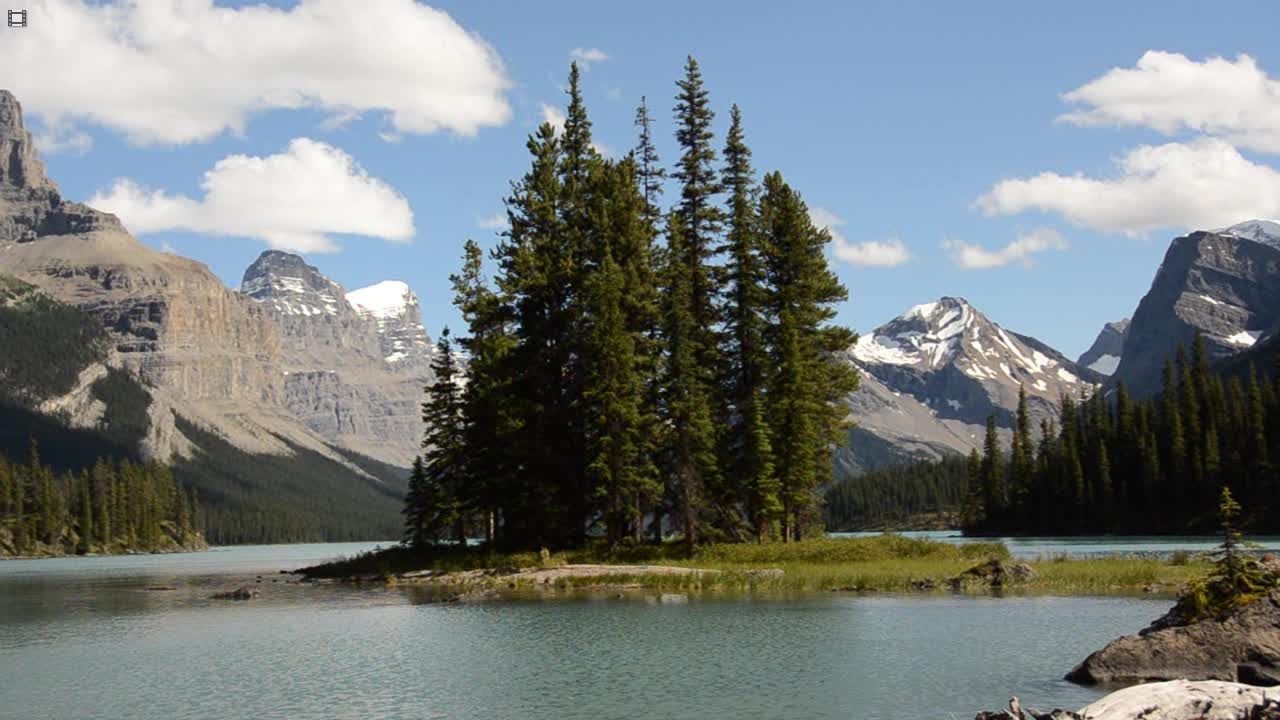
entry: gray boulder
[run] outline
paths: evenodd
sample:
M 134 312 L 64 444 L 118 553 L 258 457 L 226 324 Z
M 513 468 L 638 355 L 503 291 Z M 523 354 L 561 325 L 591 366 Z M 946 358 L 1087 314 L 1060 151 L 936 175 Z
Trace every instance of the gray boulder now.
M 1166 615 L 1138 634 L 1117 639 L 1091 655 L 1065 676 L 1067 680 L 1082 684 L 1121 684 L 1180 679 L 1213 680 L 1271 684 L 1280 676 L 1280 589 L 1267 597 L 1240 608 L 1225 618 L 1212 618 L 1186 625 L 1176 624 Z

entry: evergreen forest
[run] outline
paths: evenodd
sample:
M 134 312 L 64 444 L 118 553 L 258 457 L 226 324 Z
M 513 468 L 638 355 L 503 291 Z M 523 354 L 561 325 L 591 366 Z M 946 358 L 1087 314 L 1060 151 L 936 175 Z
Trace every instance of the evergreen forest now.
M 679 156 L 664 166 L 654 143 L 657 126 L 646 100 L 636 109 L 636 147 L 621 158 L 605 158 L 595 149 L 576 64 L 570 69 L 564 127 L 542 124 L 526 141 L 530 164 L 505 200 L 508 227 L 491 253 L 469 240 L 452 283 L 467 330 L 456 338 L 442 336 L 424 412 L 427 428 L 423 454 L 415 464 L 405 505 L 405 541 L 412 545 L 482 537 L 508 548 L 575 547 L 596 536 L 611 544 L 653 542 L 673 533 L 687 543 L 799 538 L 823 530 L 819 489 L 832 482 L 832 452 L 846 431 L 842 398 L 857 387 L 857 375 L 839 355 L 856 339 L 832 320 L 848 293 L 827 265 L 828 232 L 815 226 L 799 193 L 776 171 L 757 177 L 741 111 L 733 105 L 723 141 L 712 134 L 715 112 L 696 59 L 689 58 L 677 83 L 671 118 Z

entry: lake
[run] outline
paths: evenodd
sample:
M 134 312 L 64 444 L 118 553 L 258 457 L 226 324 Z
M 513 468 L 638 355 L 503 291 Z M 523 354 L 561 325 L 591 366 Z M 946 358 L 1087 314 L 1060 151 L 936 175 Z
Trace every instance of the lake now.
M 224 547 L 207 553 L 0 562 L 0 718 L 690 718 L 971 718 L 979 709 L 1000 707 L 1016 692 L 1027 706 L 1079 708 L 1102 694 L 1059 680 L 1074 664 L 1112 638 L 1138 630 L 1169 607 L 1169 601 L 1140 598 L 998 598 L 828 595 L 784 598 L 658 596 L 650 593 L 455 605 L 428 604 L 411 589 L 359 589 L 291 584 L 277 572 L 370 548 L 373 544 Z M 262 597 L 240 603 L 208 599 L 210 594 L 246 583 L 262 588 Z

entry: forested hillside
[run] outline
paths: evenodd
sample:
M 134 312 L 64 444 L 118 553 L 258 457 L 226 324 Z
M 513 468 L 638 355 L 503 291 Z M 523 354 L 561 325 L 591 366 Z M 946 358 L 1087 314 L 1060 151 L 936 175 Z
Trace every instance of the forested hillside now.
M 680 155 L 669 169 L 662 167 L 653 142 L 654 123 L 645 102 L 637 109 L 638 146 L 620 160 L 605 159 L 596 151 L 575 65 L 571 68 L 564 128 L 543 123 L 527 141 L 531 166 L 506 199 L 508 225 L 486 271 L 478 244 L 468 242 L 461 272 L 454 276 L 456 300 L 469 327 L 459 341 L 470 359 L 464 371 L 442 336 L 428 402 L 429 450 L 415 469 L 406 506 L 409 542 L 418 544 L 477 532 L 510 547 L 577 546 L 597 532 L 611 544 L 656 539 L 675 529 L 690 546 L 704 541 L 798 537 L 822 525 L 818 488 L 832 479 L 832 450 L 845 433 L 842 399 L 858 385 L 854 369 L 838 355 L 855 341 L 852 332 L 833 323 L 835 308 L 848 294 L 826 263 L 830 233 L 814 226 L 799 194 L 775 171 L 757 181 L 740 111 L 733 106 L 725 144 L 717 146 L 711 129 L 714 112 L 696 60 L 689 58 L 677 86 L 673 115 Z M 660 200 L 667 176 L 677 194 L 668 208 Z
M 834 531 L 881 529 L 933 529 L 954 528 L 968 491 L 968 462 L 964 456 L 957 454 L 935 461 L 926 461 L 884 468 L 840 479 L 830 487 L 824 495 L 827 530 Z
M 114 463 L 101 459 L 90 469 L 60 475 L 40 460 L 38 447 L 32 444 L 27 463 L 13 463 L 0 455 L 0 555 L 44 555 L 191 550 L 205 547 L 198 531 L 198 512 L 194 495 L 181 490 L 167 467 L 157 464 L 139 464 L 126 460 Z
M 1164 366 L 1162 393 L 1148 401 L 1133 401 L 1121 383 L 1110 397 L 1098 392 L 1089 399 L 1064 398 L 1057 423 L 1046 421 L 1035 436 L 1020 411 L 1010 448 L 1000 447 L 993 425 L 989 425 L 985 453 L 970 456 L 970 487 L 966 510 L 966 529 L 978 533 L 1001 532 L 1040 534 L 1096 532 L 1153 533 L 1212 530 L 1212 513 L 1222 487 L 1227 486 L 1248 511 L 1247 526 L 1256 533 L 1280 531 L 1280 486 L 1274 461 L 1280 458 L 1280 406 L 1272 376 L 1250 368 L 1243 381 L 1238 373 L 1226 378 L 1211 370 L 1203 341 L 1198 335 L 1189 353 L 1182 346 Z
M 14 470 L 6 491 L 22 496 L 22 511 L 29 521 L 47 510 L 64 520 L 27 527 L 22 535 L 14 516 L 6 514 L 11 543 L 25 537 L 29 545 L 39 539 L 41 552 L 84 550 L 67 538 L 79 537 L 79 488 L 84 472 L 93 473 L 92 495 L 99 504 L 112 492 L 139 493 L 136 476 L 154 490 L 164 511 L 151 512 L 126 534 L 91 535 L 94 552 L 158 547 L 151 523 L 156 517 L 178 523 L 177 509 L 166 498 L 175 494 L 200 505 L 200 514 L 183 520 L 214 543 L 315 541 L 393 538 L 400 534 L 400 506 L 408 471 L 348 452 L 342 456 L 377 479 L 363 478 L 350 467 L 306 449 L 295 448 L 295 456 L 263 456 L 244 453 L 215 434 L 177 417 L 178 430 L 194 443 L 194 455 L 167 468 L 143 462 L 138 446 L 149 429 L 150 392 L 129 371 L 100 366 L 87 394 L 103 408 L 91 427 L 73 427 L 65 416 L 40 411 L 41 402 L 71 392 L 85 369 L 106 359 L 107 345 L 98 321 L 81 310 L 49 299 L 29 285 L 0 275 L 0 461 Z M 103 478 L 102 467 L 129 478 L 118 490 Z M 33 447 L 40 448 L 40 468 L 32 470 L 28 458 Z M 6 498 L 1 514 L 15 512 L 18 500 Z M 43 487 L 46 474 L 51 478 L 50 491 Z

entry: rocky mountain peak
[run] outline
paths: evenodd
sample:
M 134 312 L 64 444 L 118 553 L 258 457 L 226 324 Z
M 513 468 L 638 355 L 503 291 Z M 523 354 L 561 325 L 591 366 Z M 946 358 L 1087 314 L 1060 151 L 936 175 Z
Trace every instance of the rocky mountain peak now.
M 1217 234 L 1226 235 L 1249 240 L 1280 249 L 1280 223 L 1272 220 L 1254 219 L 1214 231 Z
M 419 299 L 405 282 L 389 280 L 347 293 L 346 298 L 361 315 L 376 321 L 381 339 L 385 361 L 399 365 L 429 365 L 432 350 L 430 340 L 422 324 Z
M 43 164 L 37 154 L 31 134 L 25 127 L 21 105 L 11 91 L 0 89 L 0 187 L 43 189 L 56 191 L 56 187 L 48 178 Z
M 335 315 L 352 312 L 341 285 L 328 278 L 298 255 L 276 250 L 264 251 L 245 271 L 239 291 L 260 302 L 269 302 L 279 313 L 287 315 Z
M 1077 359 L 1077 364 L 1106 376 L 1110 376 L 1114 374 L 1120 362 L 1123 352 L 1124 342 L 1129 330 L 1130 322 L 1129 317 L 1118 321 L 1106 323 L 1092 345 Z

